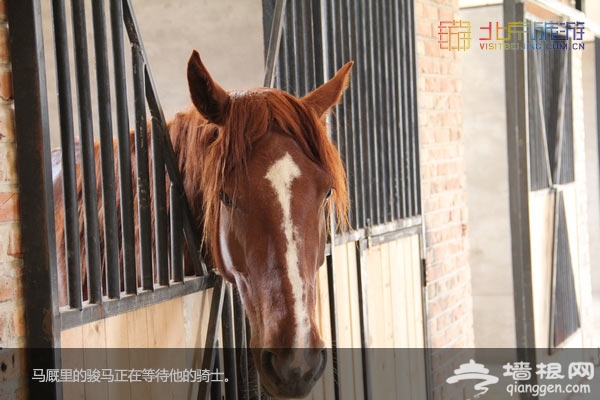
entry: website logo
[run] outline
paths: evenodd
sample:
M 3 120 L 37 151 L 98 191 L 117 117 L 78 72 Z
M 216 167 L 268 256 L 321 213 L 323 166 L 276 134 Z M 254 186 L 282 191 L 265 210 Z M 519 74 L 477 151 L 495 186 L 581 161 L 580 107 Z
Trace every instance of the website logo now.
M 500 378 L 489 374 L 489 370 L 482 365 L 474 362 L 474 360 L 470 360 L 469 364 L 464 364 L 460 365 L 459 369 L 454 370 L 455 375 L 448 378 L 445 382 L 452 384 L 464 380 L 477 380 L 482 381 L 474 384 L 474 389 L 480 392 L 473 397 L 477 398 L 488 392 L 489 388 L 487 386 L 497 383 Z

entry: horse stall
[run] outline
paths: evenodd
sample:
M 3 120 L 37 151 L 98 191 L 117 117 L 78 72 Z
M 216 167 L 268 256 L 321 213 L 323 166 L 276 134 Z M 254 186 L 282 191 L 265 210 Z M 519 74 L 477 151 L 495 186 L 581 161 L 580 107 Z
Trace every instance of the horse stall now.
M 23 289 L 26 306 L 27 343 L 29 364 L 36 367 L 28 383 L 30 399 L 112 398 L 261 398 L 261 385 L 249 346 L 250 333 L 239 292 L 204 260 L 202 233 L 197 231 L 179 167 L 140 28 L 131 0 L 52 2 L 51 7 L 38 0 L 7 2 L 10 30 L 23 249 Z M 327 118 L 328 132 L 345 164 L 350 202 L 348 228 L 338 227 L 331 217 L 325 262 L 317 272 L 316 317 L 328 355 L 326 370 L 308 398 L 321 399 L 404 398 L 423 399 L 431 396 L 426 315 L 424 216 L 422 210 L 418 128 L 415 11 L 413 2 L 311 1 L 264 0 L 259 8 L 263 18 L 264 54 L 254 54 L 265 68 L 263 86 L 280 88 L 300 98 L 331 78 L 350 60 L 356 61 L 344 97 Z M 62 378 L 43 379 L 39 371 L 98 371 L 85 381 Z M 138 371 L 135 381 L 115 378 L 114 371 Z M 194 371 L 175 384 L 169 371 Z M 140 381 L 143 374 L 155 373 L 154 379 Z M 47 55 L 52 54 L 54 67 L 48 67 Z M 188 100 L 188 90 L 178 95 Z
M 486 27 L 489 21 L 527 21 L 527 33 L 518 40 L 520 47 L 529 46 L 527 51 L 485 51 L 478 48 L 483 31 L 474 29 L 474 48 L 464 54 L 465 126 L 465 144 L 467 148 L 467 185 L 469 196 L 470 226 L 473 232 L 471 250 L 476 347 L 519 348 L 519 356 L 533 363 L 561 359 L 561 349 L 593 347 L 590 272 L 590 246 L 596 246 L 588 241 L 588 193 L 597 186 L 588 184 L 586 173 L 590 154 L 596 158 L 597 148 L 585 146 L 586 136 L 598 134 L 584 128 L 584 83 L 582 76 L 584 54 L 592 50 L 595 25 L 582 13 L 557 2 L 544 1 L 508 2 L 474 2 L 461 10 L 461 17 L 476 27 Z M 546 24 L 558 21 L 578 21 L 586 26 L 581 36 L 568 41 L 570 48 L 564 51 L 535 45 Z

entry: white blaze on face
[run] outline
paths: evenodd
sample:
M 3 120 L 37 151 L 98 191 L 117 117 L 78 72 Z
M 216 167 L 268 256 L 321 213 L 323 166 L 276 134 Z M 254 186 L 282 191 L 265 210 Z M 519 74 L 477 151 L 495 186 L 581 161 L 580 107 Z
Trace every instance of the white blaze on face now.
M 308 337 L 310 327 L 308 314 L 304 305 L 303 298 L 303 282 L 300 275 L 298 255 L 298 248 L 295 238 L 296 234 L 291 215 L 291 190 L 292 182 L 297 178 L 301 176 L 301 171 L 288 152 L 287 152 L 283 157 L 276 161 L 269 169 L 265 177 L 268 180 L 275 191 L 283 212 L 283 216 L 282 227 L 286 242 L 286 266 L 288 277 L 292 287 L 292 291 L 294 302 L 294 314 L 296 321 L 296 330 L 295 347 L 304 347 L 304 343 L 300 339 Z

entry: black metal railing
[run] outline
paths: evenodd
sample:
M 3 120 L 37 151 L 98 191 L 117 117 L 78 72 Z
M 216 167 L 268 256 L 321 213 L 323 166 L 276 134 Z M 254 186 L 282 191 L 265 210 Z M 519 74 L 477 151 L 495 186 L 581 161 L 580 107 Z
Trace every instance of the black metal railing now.
M 110 17 L 110 43 L 108 37 L 105 1 L 72 0 L 71 5 L 71 19 L 67 18 L 65 0 L 52 0 L 52 12 L 57 78 L 61 149 L 62 196 L 64 204 L 64 235 L 69 309 L 61 312 L 63 329 L 154 302 L 213 286 L 216 278 L 200 256 L 199 233 L 195 231 L 166 123 L 156 91 L 130 0 L 111 0 L 108 6 Z M 87 38 L 86 3 L 91 5 L 95 68 L 96 98 L 92 98 L 91 64 Z M 129 40 L 132 83 L 128 89 L 127 59 L 123 26 Z M 184 277 L 183 250 L 190 255 L 186 258 L 192 265 L 196 278 Z M 76 108 L 72 103 L 71 70 L 76 71 Z M 134 110 L 134 143 L 130 143 L 130 108 Z M 95 153 L 94 126 L 98 126 L 99 154 Z M 69 47 L 67 27 L 72 26 L 73 48 Z M 83 209 L 83 236 L 80 230 L 79 208 Z M 133 108 L 128 103 L 128 90 L 133 91 Z M 114 116 L 110 82 L 114 80 Z M 85 276 L 88 292 L 82 294 L 82 281 Z M 147 110 L 151 118 L 151 135 L 148 131 Z M 92 104 L 97 104 L 98 115 L 93 115 Z M 81 262 L 88 267 L 81 277 Z M 69 53 L 73 51 L 74 65 L 70 64 Z M 127 296 L 115 304 L 121 297 L 122 287 Z M 110 76 L 109 60 L 112 64 L 114 76 Z M 115 164 L 115 137 L 118 160 Z M 112 119 L 116 115 L 115 133 Z M 135 149 L 132 161 L 132 144 Z M 109 44 L 113 54 L 108 54 Z
M 339 0 L 290 0 L 287 7 L 280 52 L 275 70 L 275 86 L 301 96 L 323 83 L 325 77 L 330 77 L 347 62 L 353 59 L 356 63 L 351 75 L 351 81 L 342 103 L 334 111 L 331 123 L 331 133 L 345 162 L 348 175 L 351 206 L 350 211 L 351 227 L 358 230 L 385 231 L 384 225 L 391 225 L 388 230 L 399 229 L 401 219 L 411 226 L 418 224 L 421 211 L 419 166 L 414 23 L 414 3 L 395 0 L 377 1 Z M 263 0 L 265 26 L 270 26 L 274 0 Z M 265 30 L 265 43 L 270 37 Z
M 572 99 L 571 56 L 569 51 L 560 51 L 550 50 L 545 48 L 527 51 L 528 107 L 529 140 L 531 187 L 532 191 L 549 188 L 554 185 L 574 182 L 573 112 Z M 538 31 L 541 36 L 543 31 Z

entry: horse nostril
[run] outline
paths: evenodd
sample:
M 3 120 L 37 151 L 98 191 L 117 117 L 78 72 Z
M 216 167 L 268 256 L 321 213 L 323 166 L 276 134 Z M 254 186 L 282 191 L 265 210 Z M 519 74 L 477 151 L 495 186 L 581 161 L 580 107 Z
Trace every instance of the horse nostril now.
M 280 375 L 277 373 L 277 369 L 274 364 L 276 360 L 277 356 L 275 353 L 269 350 L 263 349 L 261 352 L 261 364 L 264 371 L 273 379 L 280 380 Z
M 308 365 L 309 368 L 307 372 L 305 373 L 304 378 L 307 382 L 316 381 L 320 378 L 324 371 L 327 363 L 327 353 L 325 349 L 322 349 L 314 354 L 313 358 L 312 356 Z

